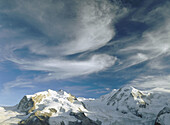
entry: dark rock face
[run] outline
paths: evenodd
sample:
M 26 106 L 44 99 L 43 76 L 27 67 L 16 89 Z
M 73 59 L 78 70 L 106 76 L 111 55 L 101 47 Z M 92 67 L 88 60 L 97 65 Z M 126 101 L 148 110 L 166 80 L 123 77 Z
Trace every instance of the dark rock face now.
M 163 122 L 165 121 L 160 117 L 167 114 L 170 114 L 170 108 L 168 107 L 164 107 L 158 114 L 156 120 L 155 121 L 155 125 L 167 125 Z
M 65 125 L 65 123 L 63 121 L 59 124 L 61 125 Z
M 74 118 L 79 119 L 77 121 L 73 122 L 70 121 L 68 125 L 101 125 L 101 121 L 96 120 L 98 121 L 94 121 L 90 119 L 86 116 L 85 115 L 83 112 L 76 113 L 72 112 L 71 111 L 70 115 L 76 117 Z
M 26 112 L 26 114 L 32 113 L 35 109 L 35 105 L 38 103 L 39 103 L 45 98 L 47 97 L 45 96 L 49 96 L 49 94 L 45 95 L 46 94 L 39 94 L 37 95 L 36 95 L 32 97 L 31 96 L 28 100 L 27 96 L 24 96 L 20 102 L 18 106 L 18 109 L 22 112 Z
M 17 108 L 22 112 L 26 112 L 26 114 L 30 113 L 33 109 L 35 106 L 35 104 L 33 100 L 32 99 L 32 98 L 28 100 L 28 99 L 25 95 L 20 102 Z
M 41 113 L 40 111 L 36 111 L 38 112 L 33 113 L 25 120 L 20 121 L 18 124 L 19 125 L 51 125 L 49 123 L 49 119 L 52 114 L 50 113 Z
M 22 121 L 17 125 L 49 125 L 48 120 L 49 118 L 42 116 L 36 117 L 38 116 L 32 116 L 27 120 Z

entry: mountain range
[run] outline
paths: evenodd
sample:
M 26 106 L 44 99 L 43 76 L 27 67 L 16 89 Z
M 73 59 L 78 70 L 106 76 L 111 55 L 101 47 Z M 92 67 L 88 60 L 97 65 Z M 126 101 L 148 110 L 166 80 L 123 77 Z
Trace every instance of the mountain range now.
M 17 105 L 13 106 L 0 107 L 0 125 L 61 125 L 170 125 L 170 93 L 166 92 L 161 92 L 141 91 L 131 86 L 129 87 L 123 87 L 119 89 L 114 89 L 108 94 L 104 95 L 97 99 L 90 98 L 76 97 L 71 94 L 64 91 L 60 89 L 58 92 L 51 90 L 36 93 L 32 95 L 25 95 Z

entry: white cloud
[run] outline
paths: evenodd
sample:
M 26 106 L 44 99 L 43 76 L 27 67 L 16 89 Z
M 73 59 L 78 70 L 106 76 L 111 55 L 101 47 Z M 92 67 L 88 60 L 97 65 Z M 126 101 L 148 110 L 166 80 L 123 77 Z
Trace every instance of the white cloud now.
M 111 40 L 114 35 L 115 35 L 113 26 L 111 29 L 111 24 L 112 24 L 114 19 L 115 21 L 119 16 L 118 14 L 116 17 L 116 12 L 117 12 L 119 8 L 116 6 L 115 5 L 113 6 L 107 1 L 85 1 L 81 3 L 80 17 L 78 18 L 80 23 L 80 26 L 76 33 L 76 37 L 75 40 L 72 41 L 67 44 L 63 44 L 62 46 L 58 46 L 65 50 L 64 53 L 65 54 L 72 54 L 90 50 L 94 50 L 99 48 L 103 46 L 110 40 Z
M 41 59 L 36 61 L 28 60 L 13 58 L 9 58 L 9 60 L 16 63 L 20 68 L 21 69 L 29 70 L 42 71 L 46 72 L 46 74 L 39 74 L 39 76 L 32 79 L 31 81 L 26 79 L 18 79 L 18 78 L 14 81 L 9 82 L 4 84 L 7 88 L 19 87 L 24 86 L 32 86 L 32 83 L 50 81 L 48 80 L 60 79 L 64 79 L 78 76 L 87 75 L 92 73 L 96 73 L 100 71 L 104 70 L 113 65 L 115 64 L 116 58 L 114 57 L 103 54 L 99 55 L 95 55 L 90 58 L 86 60 L 80 61 L 72 60 L 52 59 Z
M 143 16 L 143 19 L 140 18 L 140 20 L 134 20 L 137 21 L 145 21 L 151 25 L 152 24 L 153 26 L 144 32 L 143 31 L 142 37 L 137 40 L 136 40 L 135 44 L 127 46 L 119 50 L 119 54 L 123 54 L 125 57 L 125 58 L 121 60 L 121 64 L 119 68 L 118 66 L 118 70 L 121 70 L 135 65 L 145 61 L 148 61 L 148 63 L 152 63 L 147 65 L 149 69 L 163 69 L 163 67 L 166 67 L 162 56 L 169 56 L 170 54 L 170 15 L 169 17 L 170 10 L 168 6 L 170 3 L 166 3 L 168 4 L 164 6 L 156 8 L 149 13 L 148 14 L 148 15 Z M 153 16 L 157 17 L 161 16 L 162 18 L 162 20 L 158 20 L 158 22 L 152 22 L 158 19 L 153 18 Z M 157 63 L 153 63 L 153 62 L 154 59 L 155 61 L 156 59 Z M 154 65 L 159 67 L 154 67 Z M 149 15 L 152 14 L 152 16 Z M 164 63 L 164 66 L 161 65 L 163 65 Z
M 55 59 L 46 59 L 44 60 L 42 59 L 38 61 L 33 61 L 27 62 L 29 61 L 22 63 L 24 64 L 20 65 L 22 69 L 31 70 L 43 71 L 50 72 L 50 73 L 47 77 L 47 79 L 60 79 L 73 77 L 83 75 L 85 75 L 97 72 L 104 70 L 109 67 L 115 64 L 116 58 L 111 56 L 109 56 L 105 54 L 100 54 L 102 55 L 94 55 L 89 59 L 82 61 L 69 60 Z
M 114 65 L 115 62 L 117 58 L 105 54 L 101 54 L 99 55 L 94 55 L 90 58 L 86 60 L 81 61 L 56 59 L 53 58 L 49 59 L 41 59 L 36 61 L 20 59 L 15 58 L 12 58 L 8 59 L 17 64 L 18 64 L 21 69 L 29 70 L 42 71 L 46 72 L 46 74 L 40 74 L 31 80 L 19 77 L 15 80 L 10 82 L 4 83 L 4 87 L 3 90 L 6 91 L 10 89 L 10 88 L 19 87 L 19 88 L 26 87 L 34 87 L 33 83 L 42 82 L 43 82 L 56 79 L 56 80 L 69 78 L 83 75 L 87 75 L 92 73 L 96 73 L 100 71 L 104 70 L 109 67 L 113 65 Z
M 115 71 L 117 71 L 125 69 L 138 64 L 143 62 L 149 59 L 148 58 L 147 56 L 149 56 L 142 53 L 137 53 L 137 54 L 129 56 L 126 60 L 124 60 L 121 62 L 120 60 L 119 64 L 120 62 L 120 66 L 116 67 L 115 66 Z
M 166 59 L 169 57 L 165 56 L 161 56 L 161 57 L 151 60 L 149 62 L 147 65 L 147 67 L 151 68 L 150 69 L 162 71 L 166 70 L 170 68 L 169 65 L 169 60 Z
M 29 70 L 44 71 L 45 75 L 39 75 L 38 77 L 34 78 L 34 82 L 39 81 L 43 81 L 57 79 L 62 79 L 85 75 L 102 71 L 113 65 L 117 58 L 106 54 L 97 54 L 93 53 L 93 51 L 105 45 L 115 35 L 114 26 L 114 22 L 124 15 L 128 11 L 122 7 L 121 9 L 116 5 L 111 4 L 108 0 L 104 1 L 96 0 L 79 1 L 75 0 L 69 1 L 65 0 L 61 1 L 60 0 L 56 1 L 51 0 L 31 1 L 14 0 L 11 8 L 3 4 L 4 7 L 0 9 L 2 13 L 9 18 L 3 17 L 3 19 L 9 21 L 9 23 L 3 22 L 0 28 L 0 61 L 4 61 L 7 60 L 13 62 L 18 65 L 21 70 Z M 26 87 L 32 86 L 27 81 L 21 80 L 15 79 L 17 80 L 5 84 L 4 86 L 8 85 L 10 89 L 11 88 L 19 86 L 22 81 Z M 92 53 L 87 57 L 84 57 L 84 60 L 79 60 L 76 56 L 74 59 L 70 59 L 64 58 L 72 54 L 77 54 L 81 52 L 83 53 L 90 52 Z
M 154 91 L 165 92 L 170 92 L 170 75 L 165 75 L 161 76 L 162 75 L 158 76 L 140 76 L 132 81 L 130 82 L 132 83 L 128 84 L 138 88 L 150 91 Z
M 43 34 L 46 39 L 38 39 L 42 42 L 37 42 L 29 46 L 29 48 L 32 53 L 51 56 L 51 55 L 55 56 L 57 52 L 58 55 L 64 55 L 75 54 L 80 52 L 89 51 L 95 50 L 103 46 L 111 40 L 115 36 L 114 28 L 113 24 L 128 11 L 124 8 L 119 9 L 118 5 L 112 4 L 107 0 L 104 1 L 100 0 L 91 0 L 81 1 L 73 0 L 69 1 L 65 0 L 61 1 L 55 1 L 55 2 L 51 0 L 47 1 L 43 0 L 39 1 L 25 1 L 19 0 L 14 2 L 14 7 L 11 9 L 8 8 L 0 10 L 11 18 L 14 14 L 18 20 L 25 23 L 29 25 L 30 27 L 23 27 L 23 31 L 18 34 L 23 35 L 25 30 L 29 30 L 29 28 L 32 28 L 37 31 Z M 12 37 L 9 34 L 4 32 L 5 36 Z M 48 43 L 52 43 L 52 45 L 48 45 Z M 6 30 L 11 30 L 10 28 Z

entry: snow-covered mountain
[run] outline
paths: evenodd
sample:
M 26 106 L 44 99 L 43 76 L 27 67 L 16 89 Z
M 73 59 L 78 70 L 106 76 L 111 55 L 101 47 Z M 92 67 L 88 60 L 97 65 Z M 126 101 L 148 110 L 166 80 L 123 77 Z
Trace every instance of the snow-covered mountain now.
M 132 87 L 124 87 L 118 90 L 114 90 L 110 93 L 102 96 L 98 99 L 88 99 L 80 97 L 76 98 L 76 97 L 62 90 L 58 91 L 58 92 L 51 90 L 46 91 L 37 93 L 33 95 L 27 95 L 22 98 L 18 105 L 11 107 L 0 107 L 0 125 L 13 125 L 17 124 L 22 125 L 170 125 L 170 93 L 149 92 L 143 91 L 138 90 Z

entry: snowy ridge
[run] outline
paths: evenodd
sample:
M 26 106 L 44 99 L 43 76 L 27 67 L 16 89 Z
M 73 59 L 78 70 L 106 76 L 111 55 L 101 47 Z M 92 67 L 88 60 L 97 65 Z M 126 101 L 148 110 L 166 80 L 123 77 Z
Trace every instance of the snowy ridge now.
M 94 125 L 152 125 L 160 123 L 162 125 L 169 125 L 166 123 L 170 123 L 169 119 L 170 113 L 170 93 L 161 93 L 141 91 L 132 87 L 123 87 L 122 89 L 114 90 L 108 94 L 102 96 L 98 99 L 94 99 L 78 98 L 62 90 L 58 91 L 58 92 L 51 90 L 46 91 L 37 93 L 33 95 L 25 95 L 18 105 L 14 107 L 1 107 L 0 110 L 1 111 L 0 124 L 5 125 L 12 124 L 27 125 L 31 124 L 32 125 L 36 124 L 49 125 Z

